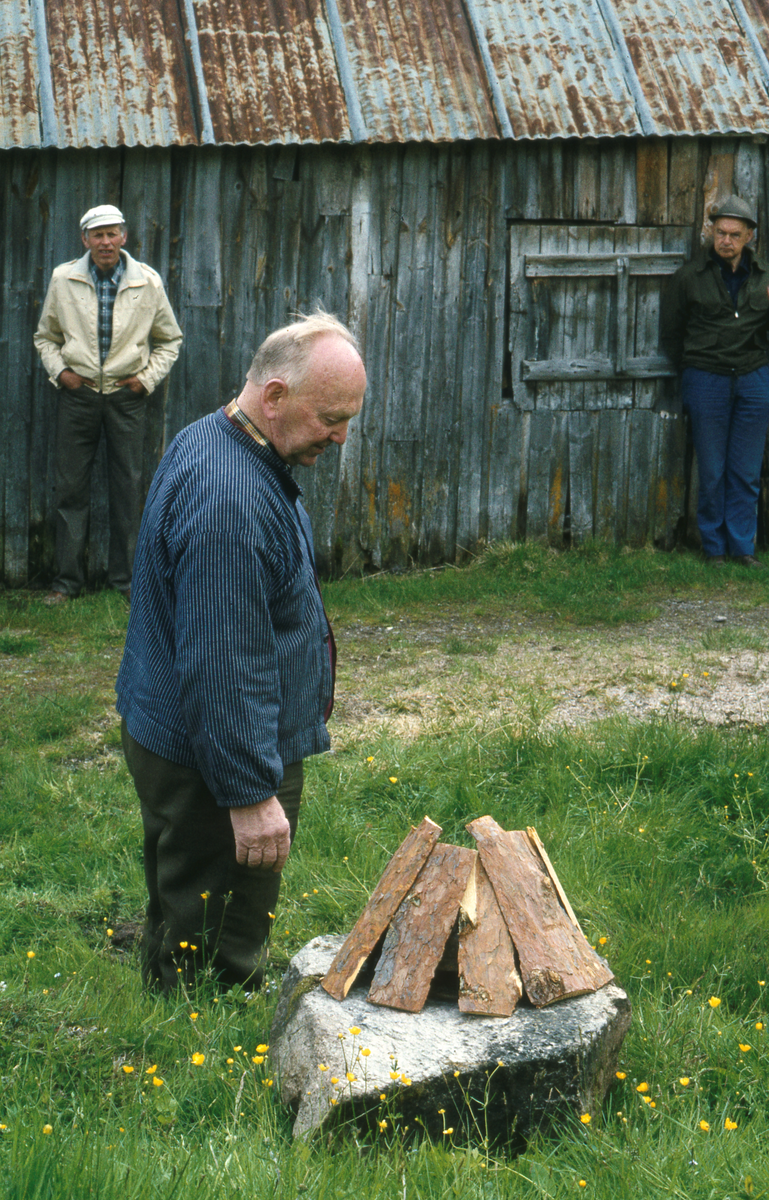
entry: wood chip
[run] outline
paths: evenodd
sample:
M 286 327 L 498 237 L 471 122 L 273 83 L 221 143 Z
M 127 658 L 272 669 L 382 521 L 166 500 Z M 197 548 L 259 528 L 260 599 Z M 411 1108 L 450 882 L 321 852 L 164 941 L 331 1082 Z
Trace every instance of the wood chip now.
M 391 859 L 371 897 L 344 943 L 335 957 L 322 983 L 323 988 L 334 998 L 341 1001 L 347 994 L 367 958 L 371 953 L 415 880 L 440 836 L 441 827 L 425 817 L 419 826 L 412 829 Z
M 542 860 L 524 831 L 506 832 L 488 815 L 469 823 L 467 828 L 476 840 L 484 867 L 492 883 L 496 897 L 517 951 L 524 989 L 532 1004 L 541 1007 L 558 1000 L 594 991 L 612 980 L 613 976 L 606 965 L 572 923 L 561 904 L 556 890 Z
M 475 870 L 471 871 L 465 895 L 460 906 L 459 950 L 458 957 L 459 983 L 459 1010 L 468 1013 L 507 1017 L 511 1015 L 522 995 L 522 983 L 516 964 L 515 949 L 490 881 L 480 859 L 476 856 Z
M 433 976 L 457 917 L 460 901 L 465 891 L 468 877 L 477 857 L 474 851 L 438 842 L 411 889 L 391 921 L 368 996 L 370 1002 L 417 1013 L 425 1004 Z

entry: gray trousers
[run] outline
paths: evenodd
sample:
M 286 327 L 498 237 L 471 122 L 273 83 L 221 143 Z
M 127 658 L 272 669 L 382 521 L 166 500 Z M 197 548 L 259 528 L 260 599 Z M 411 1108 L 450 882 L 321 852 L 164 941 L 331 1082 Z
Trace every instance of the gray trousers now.
M 149 898 L 142 954 L 144 983 L 170 993 L 182 980 L 189 986 L 208 967 L 221 985 L 240 984 L 253 991 L 261 984 L 268 956 L 267 944 L 280 889 L 281 875 L 269 870 L 250 869 L 236 862 L 234 837 L 228 809 L 219 807 L 197 770 L 180 766 L 149 751 L 134 740 L 122 722 L 122 747 L 140 800 L 144 832 L 144 867 Z M 277 795 L 289 821 L 292 845 L 296 834 L 303 783 L 302 761 L 284 767 L 284 778 Z
M 78 595 L 85 583 L 85 553 L 89 531 L 91 476 L 102 428 L 106 439 L 109 497 L 109 536 L 108 585 L 126 593 L 130 586 L 135 549 L 144 501 L 142 472 L 147 395 L 136 396 L 128 387 L 107 395 L 83 387 L 72 391 L 62 390 L 59 394 L 57 421 L 55 470 L 57 511 L 56 530 L 56 575 L 51 588 L 72 596 Z

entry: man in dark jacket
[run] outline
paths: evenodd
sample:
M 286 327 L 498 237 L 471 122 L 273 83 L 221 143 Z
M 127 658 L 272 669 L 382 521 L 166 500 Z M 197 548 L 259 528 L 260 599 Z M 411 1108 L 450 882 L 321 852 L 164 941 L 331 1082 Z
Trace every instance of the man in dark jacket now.
M 675 273 L 666 291 L 662 308 L 662 345 L 671 359 L 682 369 L 681 382 L 684 407 L 689 412 L 699 471 L 698 521 L 703 551 L 710 566 L 723 566 L 726 554 L 745 567 L 762 568 L 763 564 L 755 557 L 756 513 L 764 445 L 769 419 L 769 270 L 750 247 L 757 225 L 749 204 L 732 195 L 713 212 L 713 244 Z
M 312 465 L 328 447 L 344 443 L 349 422 L 360 411 L 367 378 L 354 338 L 334 317 L 320 313 L 272 334 L 257 352 L 239 399 L 181 431 L 165 454 L 153 482 L 141 526 L 135 562 L 131 615 L 117 687 L 125 755 L 140 799 L 144 831 L 144 863 L 149 899 L 144 947 L 144 980 L 168 992 L 206 967 L 222 984 L 260 985 L 283 866 L 296 830 L 305 757 L 329 749 L 325 722 L 332 704 L 333 641 L 318 590 L 309 523 L 292 470 L 294 464 Z

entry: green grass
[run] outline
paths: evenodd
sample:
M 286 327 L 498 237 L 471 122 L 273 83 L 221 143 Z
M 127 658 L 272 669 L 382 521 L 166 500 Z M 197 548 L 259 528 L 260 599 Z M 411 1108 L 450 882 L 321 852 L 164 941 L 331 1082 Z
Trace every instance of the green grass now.
M 0 1197 L 31 1199 L 276 1196 L 281 1200 L 391 1197 L 667 1197 L 720 1200 L 769 1192 L 769 1001 L 769 742 L 764 728 L 722 729 L 687 725 L 673 717 L 640 726 L 620 719 L 570 732 L 477 735 L 468 720 L 409 743 L 386 735 L 310 762 L 300 835 L 288 863 L 275 934 L 269 988 L 251 1000 L 207 990 L 166 1002 L 142 994 L 134 953 L 121 934 L 141 917 L 144 896 L 137 806 L 108 707 L 127 617 L 119 598 L 103 594 L 49 611 L 30 593 L 2 593 L 0 608 Z M 604 1110 L 587 1127 L 574 1118 L 535 1137 L 521 1154 L 485 1147 L 479 1137 L 414 1141 L 394 1117 L 377 1141 L 345 1136 L 294 1144 L 262 1044 L 267 1042 L 281 972 L 293 952 L 318 933 L 347 930 L 410 824 L 428 813 L 449 841 L 470 845 L 465 824 L 485 812 L 510 829 L 536 825 L 589 939 L 599 946 L 632 999 L 634 1018 Z M 500 548 L 466 570 L 336 583 L 327 592 L 338 621 L 392 624 L 394 614 L 441 614 L 451 654 L 475 654 L 474 641 L 463 632 L 469 606 L 555 614 L 553 624 L 643 619 L 669 595 L 711 597 L 747 606 L 766 602 L 766 585 L 748 572 L 708 573 L 691 557 L 602 551 L 557 555 L 534 547 Z M 726 641 L 715 649 L 752 648 Z
M 650 549 L 634 551 L 594 542 L 576 551 L 561 552 L 533 543 L 495 543 L 467 567 L 407 573 L 402 575 L 379 574 L 364 578 L 329 582 L 323 587 L 328 609 L 345 618 L 368 621 L 386 618 L 388 623 L 402 613 L 439 613 L 449 607 L 465 606 L 466 615 L 490 616 L 509 612 L 512 605 L 516 611 L 550 614 L 565 625 L 615 624 L 650 619 L 658 614 L 661 603 L 675 594 L 695 600 L 718 596 L 747 607 L 769 600 L 769 576 L 731 564 L 716 573 L 694 554 L 664 554 Z

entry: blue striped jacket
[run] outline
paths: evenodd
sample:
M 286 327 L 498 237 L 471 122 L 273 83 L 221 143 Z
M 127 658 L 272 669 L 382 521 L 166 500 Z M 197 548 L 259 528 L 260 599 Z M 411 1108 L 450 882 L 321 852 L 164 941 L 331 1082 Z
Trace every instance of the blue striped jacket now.
M 168 760 L 199 770 L 220 806 L 242 806 L 262 801 L 275 793 L 287 764 L 330 748 L 323 715 L 331 698 L 332 684 L 328 645 L 329 630 L 316 582 L 309 519 L 299 500 L 301 492 L 289 469 L 271 447 L 260 446 L 219 410 L 182 430 L 164 456 L 153 481 L 141 525 L 133 573 L 131 613 L 124 654 L 117 681 L 117 707 L 135 741 Z

